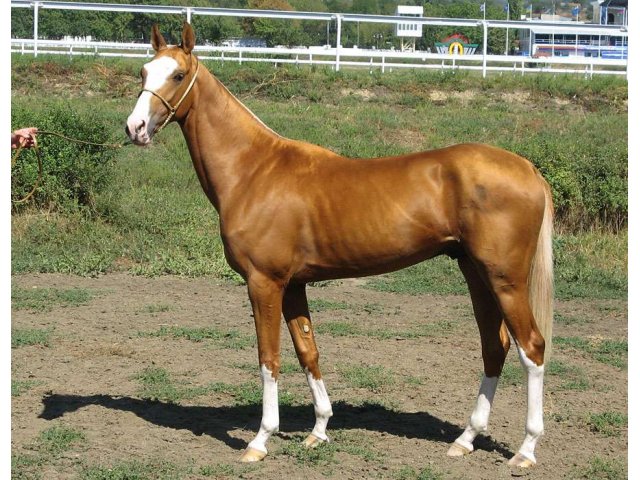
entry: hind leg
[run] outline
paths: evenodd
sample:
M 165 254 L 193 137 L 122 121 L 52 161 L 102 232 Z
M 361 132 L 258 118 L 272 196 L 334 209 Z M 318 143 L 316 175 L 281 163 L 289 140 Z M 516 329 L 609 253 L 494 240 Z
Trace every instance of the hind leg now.
M 529 302 L 528 283 L 529 261 L 505 261 L 506 256 L 495 262 L 476 262 L 483 276 L 487 278 L 504 318 L 504 322 L 516 344 L 520 360 L 527 376 L 527 413 L 525 429 L 525 438 L 518 452 L 508 463 L 513 466 L 526 467 L 535 465 L 536 461 L 534 452 L 538 439 L 543 435 L 543 385 L 545 341 L 536 324 Z
M 313 430 L 304 442 L 305 446 L 312 448 L 324 442 L 330 441 L 325 431 L 332 413 L 331 404 L 318 366 L 319 354 L 314 337 L 305 289 L 305 284 L 301 285 L 289 285 L 285 292 L 283 303 L 283 311 L 294 345 L 300 364 L 306 374 L 308 384 L 312 393 L 316 422 Z
M 468 285 L 472 301 L 474 312 L 480 333 L 484 368 L 484 374 L 480 387 L 475 407 L 470 417 L 469 422 L 465 430 L 450 447 L 447 455 L 452 456 L 460 456 L 469 453 L 473 450 L 473 442 L 477 435 L 487 430 L 491 407 L 501 372 L 510 346 L 510 340 L 502 318 L 502 314 L 492 293 L 472 262 L 468 257 L 464 257 L 459 260 L 459 265 L 464 275 Z
M 508 463 L 513 466 L 528 467 L 537 464 L 534 452 L 538 439 L 543 435 L 543 394 L 544 356 L 545 342 L 536 325 L 529 304 L 526 286 L 518 288 L 498 290 L 497 296 L 502 309 L 505 314 L 505 321 L 517 345 L 520 361 L 526 373 L 527 379 L 527 413 L 525 429 L 525 438 L 518 452 Z

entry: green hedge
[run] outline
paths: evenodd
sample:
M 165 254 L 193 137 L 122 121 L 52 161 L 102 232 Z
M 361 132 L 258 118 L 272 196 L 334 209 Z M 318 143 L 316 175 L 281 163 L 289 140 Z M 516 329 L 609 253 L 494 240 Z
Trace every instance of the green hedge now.
M 99 146 L 78 144 L 55 136 L 42 134 L 37 137 L 43 168 L 43 177 L 31 201 L 24 204 L 13 204 L 16 210 L 35 207 L 41 209 L 62 211 L 83 208 L 91 212 L 95 210 L 96 195 L 110 185 L 113 160 L 116 149 Z M 78 108 L 65 101 L 34 105 L 22 102 L 13 102 L 11 114 L 12 130 L 29 126 L 37 126 L 40 130 L 59 133 L 88 142 L 101 143 L 114 143 L 109 140 L 110 125 L 104 113 L 90 108 Z M 27 149 L 20 152 L 12 171 L 12 199 L 16 200 L 22 198 L 33 188 L 38 176 L 37 153 L 35 149 Z

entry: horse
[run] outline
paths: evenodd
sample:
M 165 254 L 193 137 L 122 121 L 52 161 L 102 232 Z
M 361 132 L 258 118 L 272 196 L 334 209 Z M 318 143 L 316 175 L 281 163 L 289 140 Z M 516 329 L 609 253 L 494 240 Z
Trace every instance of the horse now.
M 484 370 L 475 406 L 465 429 L 450 446 L 446 455 L 457 457 L 473 452 L 473 440 L 487 429 L 490 410 L 505 359 L 513 338 L 527 378 L 527 409 L 524 440 L 508 464 L 525 468 L 536 464 L 534 449 L 543 432 L 543 367 L 550 350 L 553 315 L 553 272 L 552 249 L 553 207 L 549 185 L 529 161 L 513 153 L 484 144 L 462 144 L 402 156 L 368 159 L 350 159 L 319 146 L 284 138 L 266 126 L 203 66 L 194 54 L 195 36 L 192 27 L 184 22 L 180 45 L 168 45 L 156 25 L 152 28 L 151 43 L 156 55 L 141 69 L 142 90 L 124 129 L 133 143 L 144 146 L 171 121 L 176 121 L 182 130 L 200 185 L 218 213 L 225 257 L 231 267 L 245 280 L 254 317 L 263 392 L 262 415 L 259 431 L 240 456 L 242 462 L 261 461 L 267 454 L 267 441 L 279 428 L 278 380 L 281 361 L 280 323 L 283 316 L 311 391 L 316 423 L 303 443 L 311 449 L 329 440 L 326 427 L 333 412 L 321 371 L 306 292 L 308 282 L 381 274 L 400 269 L 442 254 L 456 259 L 467 283 L 479 331 Z

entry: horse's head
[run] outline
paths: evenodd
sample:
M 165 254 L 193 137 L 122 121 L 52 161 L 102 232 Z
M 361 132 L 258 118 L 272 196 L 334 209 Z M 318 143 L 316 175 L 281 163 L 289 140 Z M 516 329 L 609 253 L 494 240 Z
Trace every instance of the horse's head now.
M 196 79 L 198 68 L 198 61 L 191 53 L 195 44 L 195 35 L 190 25 L 185 22 L 183 29 L 181 46 L 167 46 L 165 40 L 155 24 L 152 29 L 151 43 L 156 53 L 152 60 L 144 65 L 141 71 L 142 88 L 133 112 L 128 116 L 125 132 L 135 144 L 146 145 L 150 143 L 153 135 L 174 118 L 179 119 L 183 118 L 188 109 L 186 100 Z

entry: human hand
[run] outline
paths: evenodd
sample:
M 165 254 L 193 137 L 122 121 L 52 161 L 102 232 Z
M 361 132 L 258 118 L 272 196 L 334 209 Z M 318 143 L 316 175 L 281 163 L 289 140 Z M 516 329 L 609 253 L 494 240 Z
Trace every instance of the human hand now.
M 12 149 L 20 147 L 25 148 L 29 148 L 37 145 L 35 135 L 38 131 L 38 129 L 34 127 L 29 127 L 27 128 L 19 129 L 13 132 L 11 136 L 11 145 Z

